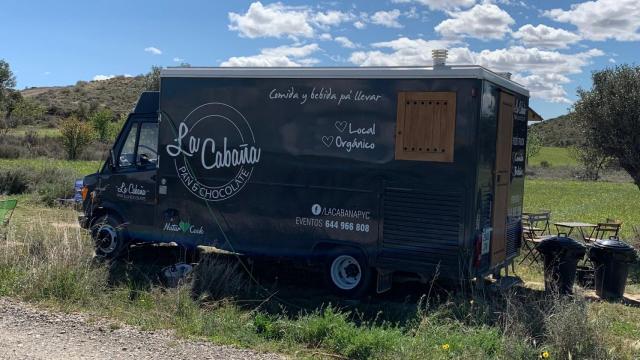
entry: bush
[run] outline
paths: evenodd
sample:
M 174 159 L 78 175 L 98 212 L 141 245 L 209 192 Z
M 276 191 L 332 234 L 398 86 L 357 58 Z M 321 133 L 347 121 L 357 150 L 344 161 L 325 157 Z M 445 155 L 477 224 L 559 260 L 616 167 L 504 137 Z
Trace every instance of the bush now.
M 12 195 L 17 194 L 22 194 L 28 190 L 31 182 L 31 178 L 30 174 L 27 170 L 23 169 L 0 169 L 0 193 Z
M 51 168 L 36 169 L 31 167 L 25 167 L 21 168 L 0 169 L 0 193 L 12 194 L 21 194 L 30 192 L 36 195 L 38 201 L 42 202 L 48 205 L 54 205 L 59 198 L 69 198 L 73 196 L 74 190 L 75 173 L 71 169 Z
M 543 168 L 547 168 L 551 167 L 551 163 L 545 160 L 544 160 L 540 162 L 540 166 Z
M 0 137 L 0 158 L 7 158 L 11 159 L 22 158 L 30 158 L 43 157 L 65 159 L 65 153 L 63 149 L 61 138 L 48 136 L 41 137 L 31 130 L 23 136 L 15 136 L 11 135 Z
M 112 125 L 111 125 L 115 117 L 112 111 L 108 109 L 103 109 L 96 112 L 89 116 L 89 121 L 93 127 L 98 140 L 102 142 L 106 142 L 110 140 L 111 129 Z
M 70 117 L 61 123 L 60 130 L 62 137 L 63 145 L 66 151 L 68 160 L 76 160 L 81 150 L 90 143 L 93 138 L 93 130 L 91 126 L 85 122 L 83 122 L 74 117 Z

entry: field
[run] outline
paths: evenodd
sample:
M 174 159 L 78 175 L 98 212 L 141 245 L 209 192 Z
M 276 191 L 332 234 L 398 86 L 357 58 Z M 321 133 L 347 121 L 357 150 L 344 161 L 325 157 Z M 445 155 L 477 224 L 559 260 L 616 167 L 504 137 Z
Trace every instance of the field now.
M 578 165 L 575 159 L 571 157 L 570 153 L 568 148 L 556 147 L 542 147 L 539 153 L 529 159 L 529 165 L 534 166 L 540 166 L 540 162 L 546 161 L 550 166 L 555 167 L 569 166 L 574 167 Z
M 527 180 L 525 186 L 525 211 L 535 212 L 541 209 L 548 209 L 552 211 L 552 221 L 556 222 L 565 221 L 577 221 L 593 223 L 603 222 L 608 218 L 623 220 L 621 238 L 632 238 L 632 225 L 640 226 L 640 191 L 633 183 L 590 182 L 566 180 Z
M 36 169 L 47 169 L 51 168 L 62 169 L 69 169 L 76 173 L 77 177 L 81 178 L 86 175 L 97 172 L 102 165 L 102 161 L 70 161 L 44 158 L 28 159 L 4 159 L 0 158 L 0 168 L 8 169 L 11 168 L 23 168 L 28 167 Z

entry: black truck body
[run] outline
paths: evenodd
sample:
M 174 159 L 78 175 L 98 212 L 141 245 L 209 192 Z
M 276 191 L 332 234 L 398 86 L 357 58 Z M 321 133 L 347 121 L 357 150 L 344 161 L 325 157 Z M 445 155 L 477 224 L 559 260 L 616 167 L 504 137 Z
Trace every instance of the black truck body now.
M 293 258 L 312 263 L 337 247 L 359 253 L 363 268 L 376 270 L 379 277 L 399 272 L 453 279 L 483 277 L 509 265 L 520 248 L 529 93 L 519 85 L 484 68 L 439 66 L 432 68 L 173 68 L 162 70 L 160 92 L 144 92 L 116 142 L 103 170 L 84 179 L 88 194 L 81 223 L 89 229 L 105 214 L 116 218 L 128 241 L 149 242 L 174 242 L 187 246 L 207 245 L 245 255 Z

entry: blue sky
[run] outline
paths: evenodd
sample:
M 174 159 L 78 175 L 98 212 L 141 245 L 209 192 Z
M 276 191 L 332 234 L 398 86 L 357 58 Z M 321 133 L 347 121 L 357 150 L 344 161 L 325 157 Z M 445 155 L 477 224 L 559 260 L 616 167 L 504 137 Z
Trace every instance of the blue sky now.
M 493 1 L 453 0 L 322 1 L 318 2 L 296 0 L 268 1 L 134 1 L 130 0 L 46 1 L 4 0 L 0 24 L 0 56 L 10 63 L 17 78 L 19 87 L 68 85 L 80 80 L 89 80 L 124 74 L 133 75 L 147 72 L 152 65 L 173 66 L 185 61 L 195 66 L 353 66 L 382 65 L 430 65 L 432 48 L 449 48 L 449 62 L 463 64 L 476 63 L 497 71 L 507 71 L 532 91 L 532 106 L 547 118 L 565 113 L 575 97 L 577 87 L 590 87 L 590 71 L 622 63 L 635 63 L 640 49 L 640 3 L 636 0 L 597 0 L 589 2 L 497 0 Z

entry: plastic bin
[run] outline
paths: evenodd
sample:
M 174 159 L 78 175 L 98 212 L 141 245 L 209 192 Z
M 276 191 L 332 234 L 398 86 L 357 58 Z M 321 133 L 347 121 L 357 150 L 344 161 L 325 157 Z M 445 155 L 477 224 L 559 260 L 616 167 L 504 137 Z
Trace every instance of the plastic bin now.
M 589 256 L 594 265 L 595 279 L 595 289 L 598 296 L 605 299 L 619 299 L 623 297 L 628 273 L 629 264 L 636 260 L 637 255 L 633 247 L 617 239 L 607 239 L 605 240 L 598 240 L 590 247 Z
M 579 242 L 571 238 L 564 236 L 554 236 L 544 240 L 537 246 L 537 250 L 543 255 L 544 263 L 545 290 L 549 292 L 552 291 L 557 291 L 561 294 L 572 294 L 574 282 L 575 282 L 577 265 L 578 261 L 584 257 L 586 250 L 585 246 Z

